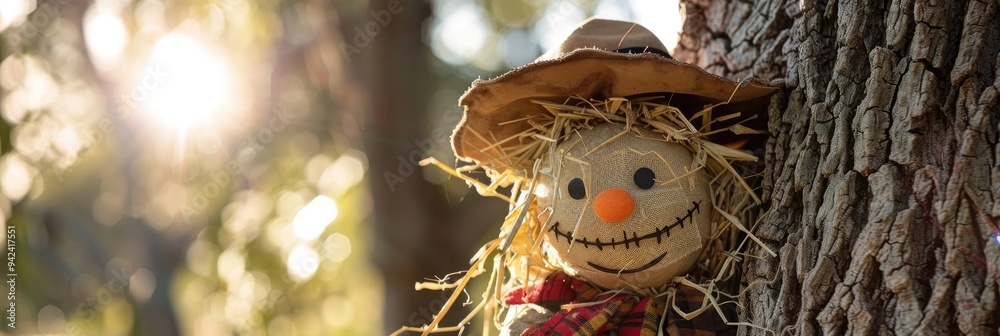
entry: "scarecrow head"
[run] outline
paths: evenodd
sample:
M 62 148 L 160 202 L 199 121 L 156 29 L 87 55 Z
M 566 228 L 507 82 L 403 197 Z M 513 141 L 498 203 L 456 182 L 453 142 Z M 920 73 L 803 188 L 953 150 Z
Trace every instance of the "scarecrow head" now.
M 475 162 L 494 172 L 524 176 L 531 182 L 534 204 L 533 222 L 526 230 L 529 239 L 542 245 L 525 253 L 540 253 L 547 267 L 557 268 L 606 289 L 645 289 L 659 287 L 686 273 L 707 257 L 705 252 L 724 220 L 716 210 L 727 207 L 719 202 L 735 183 L 719 175 L 736 174 L 728 163 L 755 157 L 730 148 L 746 142 L 746 123 L 764 111 L 775 88 L 750 80 L 738 83 L 708 73 L 697 67 L 672 60 L 660 41 L 648 30 L 634 23 L 597 19 L 585 21 L 559 46 L 536 61 L 491 80 L 477 80 L 459 101 L 467 110 L 452 139 L 457 157 Z
M 580 130 L 555 147 L 554 155 L 548 157 L 550 169 L 544 170 L 536 191 L 538 207 L 542 209 L 539 220 L 548 224 L 544 234 L 547 249 L 554 257 L 553 262 L 571 274 L 585 279 L 604 288 L 648 288 L 668 283 L 673 277 L 688 272 L 699 258 L 711 233 L 711 200 L 708 187 L 710 176 L 700 169 L 693 153 L 686 147 L 643 127 L 633 130 L 619 123 L 600 123 L 589 129 Z

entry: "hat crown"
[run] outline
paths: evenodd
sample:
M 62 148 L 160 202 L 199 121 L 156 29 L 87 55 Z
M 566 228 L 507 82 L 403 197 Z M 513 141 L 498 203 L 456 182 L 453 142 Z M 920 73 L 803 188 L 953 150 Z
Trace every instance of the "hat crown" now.
M 529 118 L 548 114 L 547 109 L 536 102 L 564 102 L 571 97 L 587 100 L 629 97 L 650 94 L 669 98 L 671 105 L 683 107 L 685 111 L 698 111 L 709 105 L 724 102 L 728 104 L 714 108 L 722 115 L 738 112 L 744 115 L 767 115 L 768 97 L 778 88 L 760 80 L 750 79 L 737 82 L 708 73 L 696 66 L 673 60 L 653 33 L 636 23 L 592 18 L 582 23 L 560 44 L 535 61 L 488 80 L 477 79 L 460 99 L 459 104 L 465 107 L 465 114 L 452 136 L 452 146 L 457 157 L 463 160 L 476 161 L 484 166 L 502 171 L 509 169 L 530 169 L 532 163 L 527 160 L 512 162 L 508 157 L 520 143 L 521 139 L 518 135 L 534 127 Z
M 542 55 L 538 60 L 545 60 L 554 59 L 578 49 L 593 48 L 609 51 L 630 48 L 651 48 L 661 51 L 666 51 L 665 45 L 649 30 L 638 23 L 596 18 L 591 18 L 578 25 L 561 44 Z

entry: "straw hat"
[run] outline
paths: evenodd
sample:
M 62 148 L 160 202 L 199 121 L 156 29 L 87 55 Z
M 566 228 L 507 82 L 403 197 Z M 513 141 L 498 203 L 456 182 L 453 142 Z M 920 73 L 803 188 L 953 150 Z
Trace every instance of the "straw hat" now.
M 760 114 L 766 117 L 768 97 L 778 89 L 760 80 L 750 79 L 738 82 L 707 73 L 701 68 L 672 59 L 656 36 L 646 28 L 634 23 L 603 19 L 591 18 L 581 24 L 558 46 L 531 63 L 512 70 L 494 79 L 476 80 L 458 102 L 466 110 L 452 137 L 453 150 L 460 159 L 479 162 L 485 166 L 498 170 L 530 168 L 531 162 L 522 162 L 511 167 L 509 161 L 504 160 L 507 145 L 517 145 L 517 139 L 500 145 L 496 143 L 520 134 L 532 127 L 529 122 L 509 122 L 548 112 L 533 100 L 560 103 L 573 96 L 585 99 L 602 99 L 649 94 L 663 94 L 670 99 L 670 104 L 686 112 L 697 112 L 707 105 L 731 100 L 729 104 L 714 108 L 721 113 L 741 112 L 743 116 Z M 726 125 L 712 125 L 717 129 Z

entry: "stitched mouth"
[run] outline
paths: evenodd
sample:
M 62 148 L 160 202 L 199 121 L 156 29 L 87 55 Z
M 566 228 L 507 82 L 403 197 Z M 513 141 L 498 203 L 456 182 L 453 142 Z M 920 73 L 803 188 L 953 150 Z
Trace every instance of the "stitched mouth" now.
M 560 230 L 560 223 L 556 221 L 548 231 L 553 232 L 557 243 L 560 237 L 564 237 L 568 242 L 575 242 L 581 244 L 586 248 L 594 246 L 601 250 L 606 247 L 610 247 L 614 249 L 623 244 L 625 249 L 629 249 L 633 243 L 637 249 L 640 245 L 641 241 L 651 240 L 655 239 L 657 244 L 661 244 L 664 236 L 669 237 L 671 229 L 678 226 L 683 228 L 685 223 L 693 223 L 693 214 L 700 214 L 700 201 L 692 202 L 692 205 L 683 217 L 676 217 L 675 222 L 664 226 L 644 235 L 640 236 L 634 231 L 631 232 L 631 237 L 629 237 L 628 232 L 623 230 L 621 240 L 614 237 L 604 241 L 597 237 L 592 241 L 586 237 L 580 238 L 573 238 L 573 231 L 566 231 Z M 618 271 L 613 272 L 618 274 Z M 653 265 L 647 265 L 646 267 Z
M 620 274 L 627 274 L 639 272 L 647 269 L 657 264 L 666 256 L 667 252 L 664 252 L 659 256 L 646 264 L 637 268 L 629 269 L 622 269 L 618 270 L 598 265 L 591 262 L 587 262 L 588 265 L 599 271 L 607 273 Z

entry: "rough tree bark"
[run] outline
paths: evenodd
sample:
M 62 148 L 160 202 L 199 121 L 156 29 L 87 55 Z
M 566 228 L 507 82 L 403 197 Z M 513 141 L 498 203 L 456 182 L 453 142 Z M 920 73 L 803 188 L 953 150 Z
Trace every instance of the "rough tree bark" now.
M 751 76 L 785 80 L 787 88 L 772 100 L 762 191 L 767 210 L 757 225 L 759 236 L 780 252 L 777 258 L 749 259 L 745 264 L 746 290 L 744 318 L 782 334 L 869 334 L 928 335 L 997 334 L 1000 318 L 997 306 L 1000 248 L 994 238 L 1000 207 L 999 91 L 1000 87 L 1000 7 L 996 0 L 966 1 L 825 1 L 811 0 L 711 1 L 685 0 L 686 23 L 676 57 L 733 79 Z

